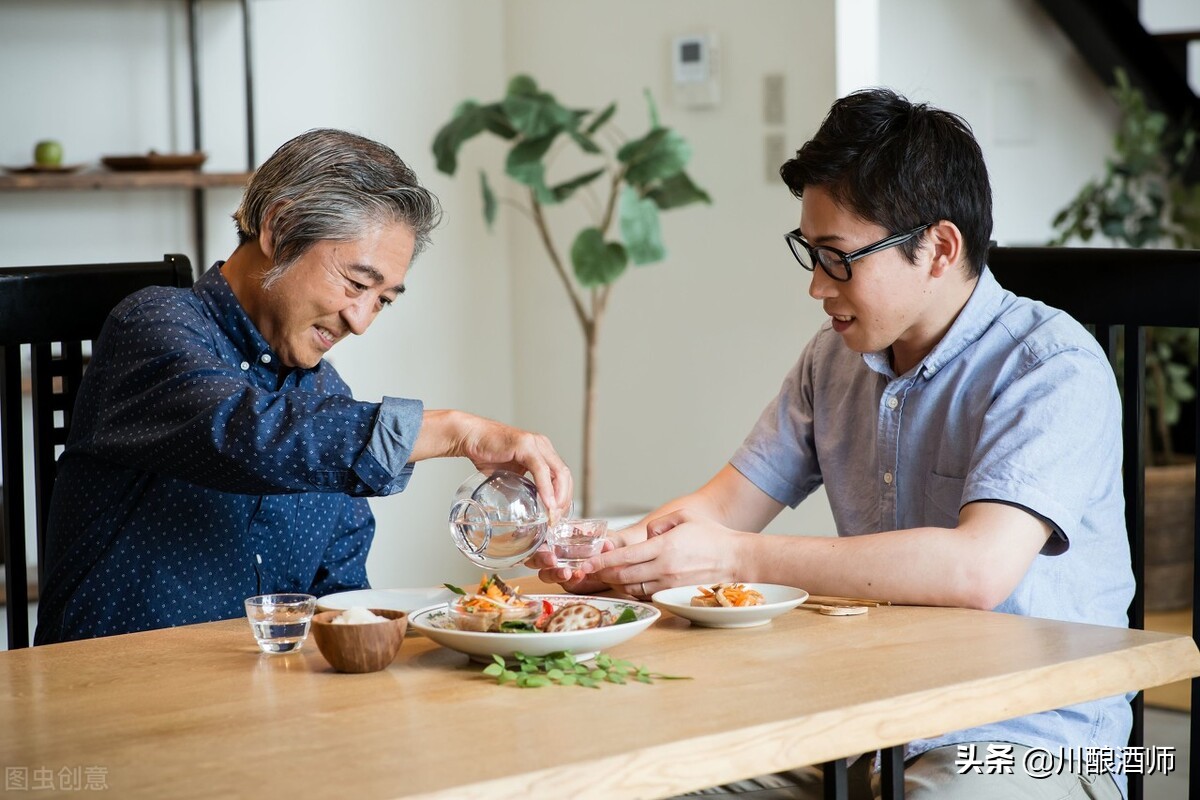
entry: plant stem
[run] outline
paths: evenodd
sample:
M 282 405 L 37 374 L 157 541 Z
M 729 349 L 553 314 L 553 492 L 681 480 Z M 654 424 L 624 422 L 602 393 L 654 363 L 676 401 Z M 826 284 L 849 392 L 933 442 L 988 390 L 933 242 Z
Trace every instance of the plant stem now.
M 598 364 L 598 343 L 600 327 L 604 308 L 602 297 L 606 297 L 608 287 L 598 290 L 593 288 L 592 295 L 593 308 L 591 324 L 585 327 L 585 373 L 582 454 L 583 452 L 582 497 L 582 517 L 591 517 L 594 502 L 595 450 L 596 411 L 598 392 L 597 380 Z
M 537 199 L 535 193 L 531 189 L 530 194 L 530 201 L 534 221 L 545 248 L 571 302 L 582 329 L 586 333 L 590 324 L 590 320 L 582 302 L 572 284 L 563 262 L 552 240 L 544 215 L 542 206 Z

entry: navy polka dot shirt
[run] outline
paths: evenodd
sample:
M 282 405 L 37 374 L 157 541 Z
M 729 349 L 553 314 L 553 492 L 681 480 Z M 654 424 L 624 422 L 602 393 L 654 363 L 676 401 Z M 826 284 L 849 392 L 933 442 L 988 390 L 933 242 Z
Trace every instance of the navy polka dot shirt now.
M 114 309 L 96 343 L 80 391 L 52 497 L 35 642 L 40 644 L 242 616 L 244 599 L 259 592 L 298 591 L 319 594 L 368 586 L 365 564 L 375 522 L 364 497 L 402 491 L 412 474 L 408 459 L 422 419 L 421 401 L 386 397 L 382 403 L 357 402 L 330 363 L 278 376 L 276 356 L 239 304 L 217 264 L 189 290 L 155 287 L 137 291 Z

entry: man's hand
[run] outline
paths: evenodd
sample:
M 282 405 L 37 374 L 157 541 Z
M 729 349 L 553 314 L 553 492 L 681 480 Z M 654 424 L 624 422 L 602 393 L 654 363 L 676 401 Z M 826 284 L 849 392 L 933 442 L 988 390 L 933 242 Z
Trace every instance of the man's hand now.
M 412 462 L 437 457 L 467 457 L 480 471 L 489 472 L 502 468 L 522 475 L 529 472 L 553 521 L 566 514 L 571 505 L 573 494 L 573 479 L 569 470 L 547 437 L 464 412 L 451 410 L 427 410 L 411 456 Z
M 585 580 L 598 581 L 631 595 L 647 597 L 659 590 L 676 586 L 727 581 L 737 578 L 739 545 L 741 537 L 753 535 L 734 531 L 707 517 L 684 508 L 650 520 L 645 526 L 646 539 L 633 541 L 590 559 L 580 566 Z
M 525 563 L 526 566 L 539 570 L 538 576 L 543 582 L 560 584 L 569 593 L 582 594 L 595 593 L 615 588 L 598 580 L 591 579 L 580 569 L 559 566 L 550 547 L 539 548 Z M 601 554 L 606 553 L 632 542 L 644 540 L 646 535 L 644 527 L 640 525 L 634 525 L 618 531 L 610 532 L 602 545 Z

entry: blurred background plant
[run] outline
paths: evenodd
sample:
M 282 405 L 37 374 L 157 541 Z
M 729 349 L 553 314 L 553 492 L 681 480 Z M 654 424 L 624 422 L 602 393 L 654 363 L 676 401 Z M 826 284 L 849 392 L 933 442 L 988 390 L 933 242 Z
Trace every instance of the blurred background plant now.
M 560 279 L 585 338 L 585 366 L 583 430 L 582 515 L 594 513 L 594 475 L 597 386 L 597 345 L 613 283 L 625 272 L 630 262 L 639 267 L 660 261 L 666 256 L 658 213 L 711 199 L 685 172 L 692 148 L 680 134 L 661 124 L 652 97 L 646 92 L 650 129 L 639 137 L 629 138 L 614 126 L 615 102 L 598 111 L 564 106 L 526 74 L 511 78 L 504 98 L 485 105 L 469 99 L 459 104 L 450 120 L 438 131 L 432 146 L 438 169 L 451 176 L 457 171 L 459 148 L 477 135 L 489 133 L 513 143 L 505 158 L 504 173 L 524 191 L 523 199 L 498 198 L 485 171 L 479 171 L 484 217 L 490 228 L 501 204 L 515 208 L 535 226 L 551 264 Z M 570 268 L 547 223 L 546 209 L 575 200 L 586 219 L 567 252 Z M 554 161 L 571 149 L 577 151 L 566 161 L 589 161 L 589 168 L 554 184 L 548 174 Z
M 1088 182 L 1077 195 L 1052 221 L 1056 234 L 1051 245 L 1062 245 L 1076 239 L 1089 243 L 1098 234 L 1118 246 L 1200 248 L 1200 183 L 1187 180 L 1188 169 L 1195 152 L 1197 132 L 1190 124 L 1172 127 L 1166 115 L 1148 107 L 1143 91 L 1132 85 L 1124 71 L 1117 69 L 1111 93 L 1119 108 L 1120 121 L 1103 179 Z M 1157 463 L 1171 463 L 1177 460 L 1173 430 L 1180 421 L 1183 405 L 1196 399 L 1195 379 L 1200 348 L 1196 329 L 1158 328 L 1146 329 L 1147 408 L 1151 418 L 1147 430 L 1151 459 Z M 1136 275 L 1130 275 L 1131 291 L 1136 289 Z

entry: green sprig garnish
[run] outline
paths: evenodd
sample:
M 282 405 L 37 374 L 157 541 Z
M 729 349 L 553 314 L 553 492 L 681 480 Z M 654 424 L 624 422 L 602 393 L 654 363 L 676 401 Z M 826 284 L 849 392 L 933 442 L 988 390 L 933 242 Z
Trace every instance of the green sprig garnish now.
M 555 684 L 564 686 L 577 685 L 590 688 L 599 688 L 603 682 L 623 684 L 631 680 L 649 684 L 656 680 L 689 680 L 689 676 L 674 676 L 651 672 L 645 666 L 636 666 L 630 661 L 612 658 L 600 651 L 592 660 L 592 665 L 575 661 L 569 651 L 558 651 L 542 656 L 531 656 L 518 652 L 513 655 L 516 664 L 510 667 L 503 657 L 493 655 L 494 662 L 483 669 L 483 674 L 497 679 L 498 684 L 512 683 L 521 688 L 533 688 Z

